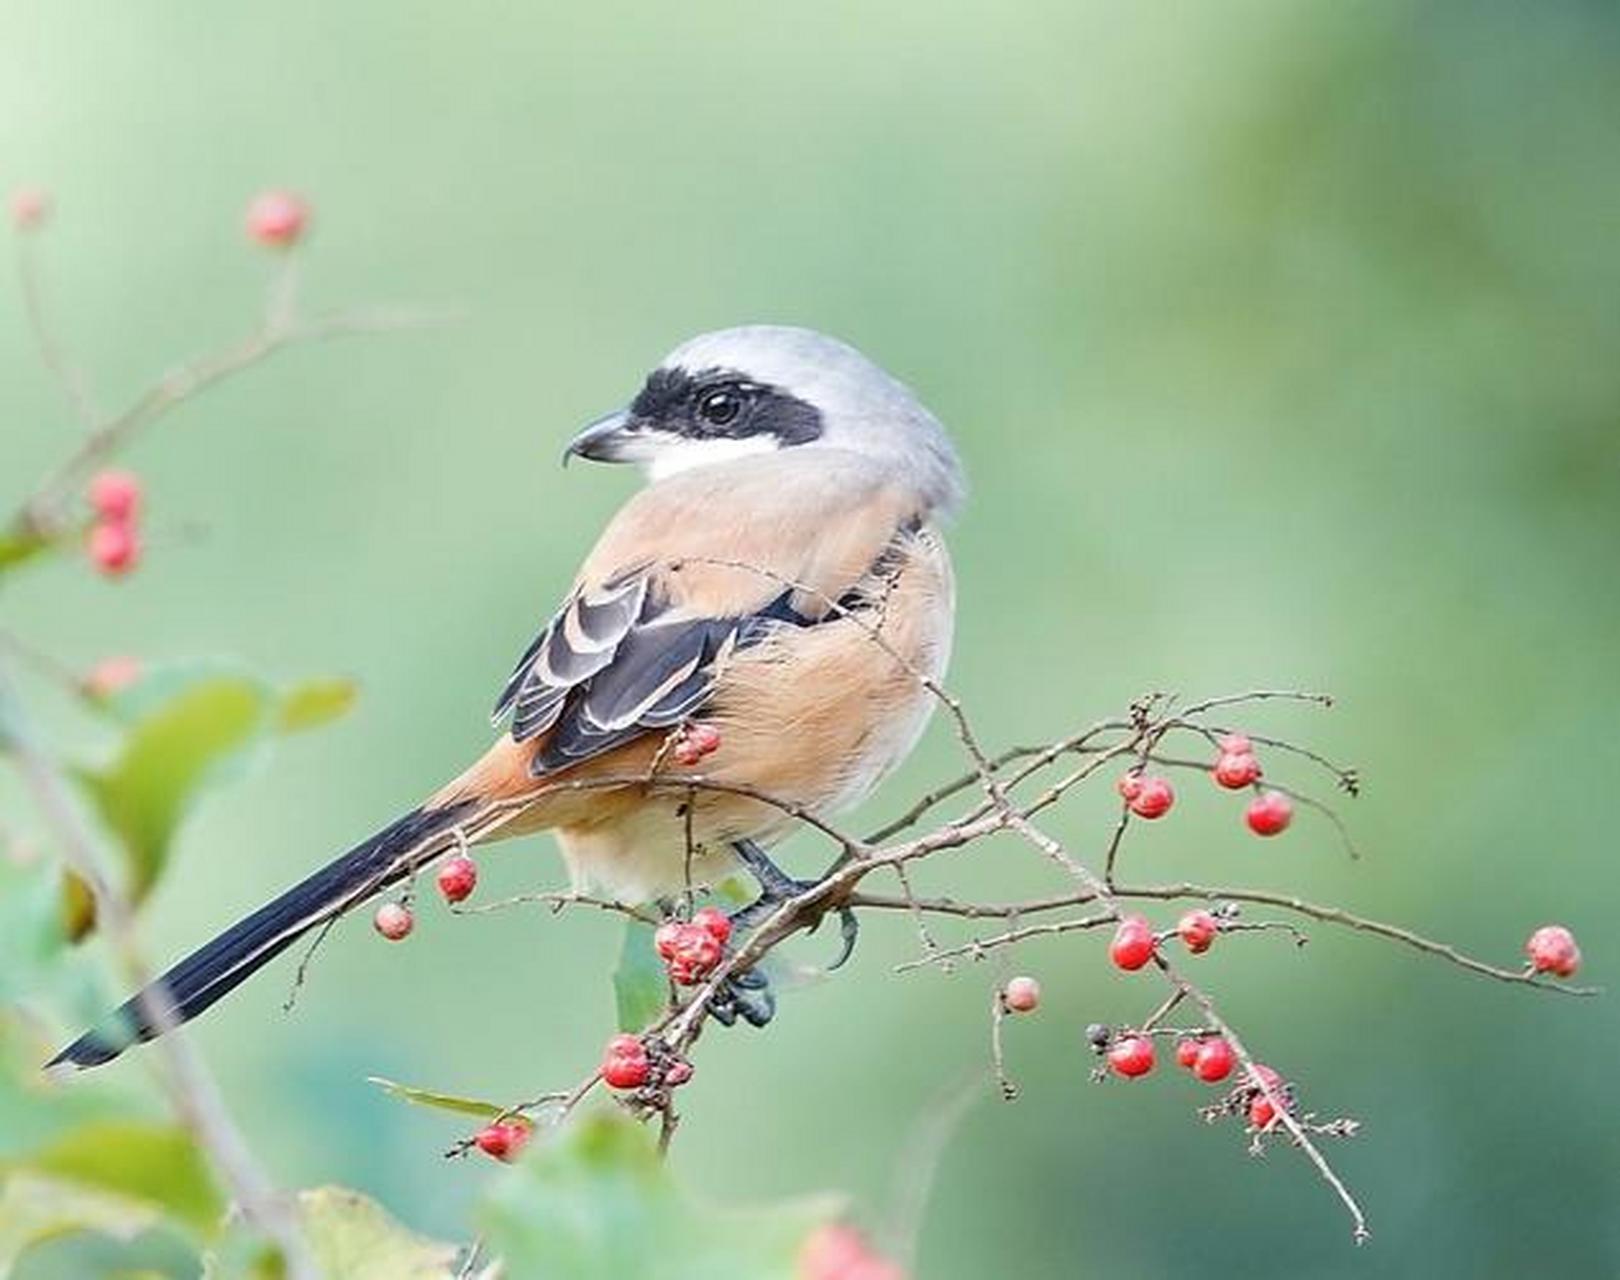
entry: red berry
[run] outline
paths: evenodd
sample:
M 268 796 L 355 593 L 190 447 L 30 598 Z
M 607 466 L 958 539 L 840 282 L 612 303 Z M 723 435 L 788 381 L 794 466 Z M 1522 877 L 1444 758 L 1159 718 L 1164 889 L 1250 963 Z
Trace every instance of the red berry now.
M 1138 791 L 1126 801 L 1131 811 L 1139 817 L 1150 820 L 1161 817 L 1170 810 L 1174 802 L 1174 793 L 1168 779 L 1155 775 L 1141 777 Z
M 50 194 L 41 187 L 25 186 L 15 189 L 10 195 L 9 206 L 12 225 L 19 231 L 31 231 L 42 225 L 50 213 L 51 201 Z
M 1176 1044 L 1176 1060 L 1179 1066 L 1189 1069 L 1193 1068 L 1197 1060 L 1201 1046 L 1201 1041 L 1191 1038 L 1182 1038 Z
M 1279 1091 L 1283 1088 L 1284 1082 L 1283 1077 L 1276 1071 L 1265 1064 L 1256 1062 L 1247 1074 L 1250 1087 L 1258 1088 L 1261 1082 L 1274 1091 Z
M 671 935 L 667 935 L 668 952 L 665 957 L 670 976 L 677 984 L 694 985 L 702 981 L 722 958 L 723 946 L 714 934 L 700 924 L 678 924 Z
M 1276 791 L 1266 791 L 1253 800 L 1246 811 L 1246 820 L 1249 827 L 1255 834 L 1265 837 L 1273 836 L 1282 832 L 1290 825 L 1293 815 L 1293 804 L 1287 795 Z
M 1135 799 L 1142 789 L 1143 775 L 1139 772 L 1133 771 L 1121 776 L 1116 783 L 1116 789 L 1120 796 L 1128 802 Z
M 272 190 L 260 194 L 250 202 L 246 216 L 246 233 L 258 243 L 274 247 L 289 247 L 302 236 L 308 222 L 310 211 L 306 202 L 298 196 L 285 190 Z
M 667 921 L 656 929 L 653 938 L 655 949 L 661 958 L 667 960 L 673 956 L 683 925 L 677 921 Z
M 714 907 L 702 907 L 693 914 L 692 922 L 706 930 L 723 946 L 728 942 L 732 932 L 732 923 L 725 913 Z
M 476 1135 L 474 1140 L 479 1149 L 489 1156 L 504 1162 L 515 1159 L 530 1137 L 530 1127 L 521 1123 L 500 1122 L 487 1126 Z
M 379 934 L 391 941 L 400 941 L 411 933 L 414 926 L 414 918 L 409 908 L 401 903 L 395 902 L 386 902 L 378 907 L 374 916 L 374 927 Z
M 1154 952 L 1156 943 L 1151 926 L 1146 919 L 1140 916 L 1129 916 L 1120 921 L 1110 947 L 1110 956 L 1114 964 L 1122 970 L 1135 971 L 1147 964 Z
M 683 738 L 677 741 L 671 750 L 671 757 L 676 764 L 682 767 L 692 767 L 699 763 L 703 757 L 701 751 L 691 742 Z
M 615 1036 L 608 1042 L 601 1068 L 602 1079 L 609 1087 L 617 1089 L 635 1089 L 646 1083 L 650 1074 L 650 1066 L 645 1047 L 637 1036 L 625 1033 Z
M 1118 1041 L 1108 1052 L 1109 1066 L 1119 1075 L 1129 1078 L 1142 1076 L 1153 1069 L 1155 1058 L 1155 1052 L 1151 1038 L 1143 1036 L 1129 1036 Z
M 1217 741 L 1220 753 L 1230 755 L 1248 755 L 1253 754 L 1253 744 L 1249 737 L 1241 733 L 1233 733 L 1221 736 Z
M 1277 1114 L 1276 1107 L 1264 1093 L 1259 1092 L 1261 1082 L 1281 1099 L 1285 1085 L 1281 1075 L 1265 1064 L 1256 1063 L 1248 1073 L 1248 1087 L 1256 1091 L 1249 1105 L 1249 1122 L 1257 1129 L 1265 1129 L 1272 1124 Z
M 472 859 L 459 853 L 442 864 L 437 873 L 436 882 L 440 893 L 449 904 L 460 903 L 472 894 L 478 881 L 478 866 Z
M 104 521 L 120 523 L 132 521 L 137 514 L 142 494 L 141 482 L 133 473 L 117 470 L 107 470 L 99 473 L 92 478 L 88 486 L 87 495 L 91 506 Z
M 1225 1079 L 1231 1072 L 1236 1057 L 1226 1039 L 1219 1037 L 1211 1037 L 1199 1043 L 1192 1067 L 1195 1075 L 1204 1082 L 1215 1083 Z
M 670 752 L 676 764 L 685 767 L 692 767 L 721 746 L 721 735 L 718 729 L 711 724 L 696 722 L 683 726 Z
M 139 680 L 142 673 L 142 665 L 139 659 L 125 655 L 115 655 L 103 659 L 94 665 L 82 678 L 81 687 L 88 696 L 95 698 L 108 698 Z
M 92 527 L 88 542 L 88 553 L 95 567 L 106 576 L 120 576 L 129 572 L 138 564 L 141 550 L 139 535 L 132 524 L 124 522 L 101 522 Z
M 1574 936 L 1570 930 L 1560 925 L 1548 925 L 1537 929 L 1527 941 L 1525 950 L 1535 971 L 1549 973 L 1562 978 L 1572 977 L 1577 971 L 1581 962 L 1581 953 Z
M 1237 790 L 1250 786 L 1261 777 L 1262 771 L 1257 758 L 1251 754 L 1222 753 L 1218 759 L 1212 771 L 1212 777 L 1223 788 Z
M 905 1280 L 905 1273 L 898 1265 L 873 1252 L 859 1232 L 845 1224 L 826 1224 L 813 1231 L 800 1248 L 793 1273 L 797 1280 Z
M 1002 990 L 1002 999 L 1005 1006 L 1012 1011 L 1022 1013 L 1032 1012 L 1039 1006 L 1041 992 L 1039 982 L 1031 976 L 1017 976 L 1008 981 Z
M 671 1088 L 680 1087 L 689 1081 L 695 1072 L 691 1063 L 684 1059 L 678 1059 L 669 1065 L 663 1076 L 664 1084 Z
M 1218 933 L 1218 923 L 1210 912 L 1196 908 L 1183 914 L 1177 924 L 1177 933 L 1189 951 L 1194 954 L 1200 954 L 1208 950 Z
M 700 722 L 688 726 L 687 738 L 702 756 L 710 755 L 721 746 L 721 733 L 714 725 Z

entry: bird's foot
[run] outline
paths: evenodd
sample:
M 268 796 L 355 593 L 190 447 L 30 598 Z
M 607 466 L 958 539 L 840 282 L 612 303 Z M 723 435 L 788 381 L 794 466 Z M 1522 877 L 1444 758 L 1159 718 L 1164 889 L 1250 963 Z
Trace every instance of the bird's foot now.
M 733 928 L 739 931 L 752 929 L 771 916 L 786 903 L 810 893 L 825 881 L 795 879 L 778 867 L 754 841 L 742 840 L 733 846 L 743 864 L 758 882 L 761 891 L 759 897 L 730 915 Z M 852 908 L 842 902 L 836 905 L 824 903 L 804 908 L 806 932 L 815 932 L 829 911 L 837 913 L 840 929 L 840 951 L 828 968 L 829 972 L 839 968 L 849 960 L 858 939 L 859 922 Z
M 755 968 L 745 972 L 733 975 L 721 985 L 709 1002 L 709 1012 L 724 1026 L 732 1026 L 739 1017 L 754 1027 L 763 1027 L 774 1018 L 776 1003 L 767 975 Z

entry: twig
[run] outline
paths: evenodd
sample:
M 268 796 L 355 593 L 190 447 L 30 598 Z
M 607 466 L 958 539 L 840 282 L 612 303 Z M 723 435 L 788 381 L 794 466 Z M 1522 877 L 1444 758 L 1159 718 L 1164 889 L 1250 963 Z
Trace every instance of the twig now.
M 85 373 L 67 355 L 56 337 L 48 315 L 39 281 L 34 247 L 37 237 L 20 235 L 17 239 L 17 268 L 28 326 L 42 363 L 54 378 L 74 413 L 86 427 L 94 428 L 101 416 Z
M 163 414 L 205 390 L 289 347 L 323 342 L 338 337 L 418 328 L 444 320 L 445 313 L 414 310 L 354 309 L 322 314 L 278 328 L 265 328 L 219 352 L 191 361 L 159 379 L 120 413 L 97 424 L 74 451 L 40 485 L 16 518 L 20 528 L 53 531 L 61 524 L 60 508 L 81 481 L 95 468 Z

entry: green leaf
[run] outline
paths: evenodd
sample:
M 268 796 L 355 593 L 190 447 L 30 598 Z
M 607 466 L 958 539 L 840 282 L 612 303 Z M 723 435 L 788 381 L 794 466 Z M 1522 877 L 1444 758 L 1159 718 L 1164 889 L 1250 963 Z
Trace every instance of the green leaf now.
M 586 1116 L 553 1143 L 533 1143 L 528 1156 L 491 1186 L 481 1217 L 490 1245 L 503 1262 L 508 1280 L 793 1280 L 798 1252 L 812 1229 L 836 1215 L 837 1201 L 824 1197 L 753 1209 L 715 1209 L 694 1201 L 675 1184 L 647 1129 L 617 1112 Z
M 324 1280 L 449 1280 L 452 1275 L 458 1247 L 419 1236 L 402 1226 L 375 1202 L 356 1192 L 342 1188 L 324 1187 L 299 1193 L 299 1201 L 308 1238 Z
M 320 726 L 343 716 L 352 708 L 358 696 L 358 684 L 353 680 L 337 678 L 311 679 L 294 686 L 282 695 L 276 715 L 276 729 L 281 732 L 297 732 Z
M 0 574 L 20 566 L 53 546 L 54 541 L 34 531 L 14 528 L 0 534 Z
M 59 1141 L 65 1134 L 83 1125 L 139 1114 L 149 1098 L 130 1089 L 127 1084 L 99 1077 L 75 1080 L 71 1086 L 45 1078 L 39 1066 L 57 1045 L 41 1038 L 38 1026 L 11 1013 L 0 1004 L 0 1184 L 8 1168 L 19 1167 L 30 1153 Z
M 189 1131 L 170 1125 L 133 1120 L 107 1120 L 80 1125 L 55 1139 L 51 1144 L 4 1166 L 12 1171 L 31 1174 L 146 1205 L 204 1239 L 214 1231 L 225 1209 L 206 1162 Z
M 644 1029 L 663 1011 L 668 998 L 668 981 L 664 967 L 658 958 L 653 943 L 654 928 L 642 920 L 627 919 L 618 963 L 612 978 L 618 1025 L 621 1031 L 635 1032 Z
M 19 1259 L 32 1247 L 77 1231 L 95 1231 L 122 1241 L 131 1240 L 160 1221 L 161 1212 L 152 1204 L 25 1171 L 13 1174 L 0 1183 L 0 1278 L 9 1276 Z
M 500 1114 L 507 1109 L 491 1102 L 407 1086 L 384 1078 L 368 1077 L 369 1082 L 378 1086 L 391 1095 L 415 1104 L 482 1118 L 491 1118 Z
M 241 676 L 219 676 L 196 682 L 138 721 L 129 733 L 117 758 L 104 770 L 84 770 L 81 777 L 103 820 L 119 839 L 129 864 L 128 892 L 138 902 L 155 882 L 168 856 L 170 843 L 197 792 L 217 777 L 222 766 L 255 740 L 264 722 L 267 696 L 260 684 Z

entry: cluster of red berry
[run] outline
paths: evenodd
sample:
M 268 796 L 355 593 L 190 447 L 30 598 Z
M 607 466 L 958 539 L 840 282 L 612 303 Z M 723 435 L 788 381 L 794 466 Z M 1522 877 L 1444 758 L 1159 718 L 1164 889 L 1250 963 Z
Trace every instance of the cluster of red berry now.
M 654 944 L 658 954 L 664 961 L 670 977 L 677 984 L 687 986 L 696 985 L 706 978 L 720 961 L 732 931 L 731 921 L 724 913 L 713 907 L 704 907 L 695 912 L 689 922 L 670 921 L 660 926 L 654 935 Z
M 1250 738 L 1241 733 L 1222 736 L 1218 741 L 1219 753 L 1210 773 L 1216 783 L 1225 789 L 1238 790 L 1257 785 L 1263 773 Z M 1137 768 L 1118 779 L 1117 789 L 1132 814 L 1152 821 L 1162 817 L 1174 806 L 1175 794 L 1169 779 Z M 1291 824 L 1294 804 L 1286 793 L 1274 790 L 1260 790 L 1247 808 L 1245 818 L 1248 827 L 1257 835 L 1269 837 L 1281 833 Z
M 719 730 L 711 724 L 700 722 L 692 722 L 685 725 L 676 733 L 670 748 L 671 757 L 676 764 L 684 768 L 692 768 L 720 748 L 722 739 Z
M 1118 1035 L 1108 1026 L 1093 1024 L 1086 1032 L 1094 1051 L 1104 1056 L 1109 1070 L 1122 1078 L 1135 1079 L 1150 1073 L 1157 1062 L 1153 1036 L 1132 1030 Z M 1216 1084 L 1229 1078 L 1237 1062 L 1235 1050 L 1222 1035 L 1200 1033 L 1179 1038 L 1175 1051 L 1176 1063 L 1205 1083 Z M 1291 1089 L 1275 1070 L 1258 1062 L 1220 1110 L 1245 1112 L 1252 1127 L 1265 1131 L 1276 1118 L 1275 1106 L 1257 1082 L 1263 1079 L 1273 1094 L 1291 1103 Z
M 444 861 L 436 875 L 436 885 L 441 895 L 448 904 L 455 905 L 469 897 L 477 886 L 479 872 L 476 862 L 465 854 L 458 854 Z M 414 928 L 414 915 L 408 904 L 399 900 L 382 903 L 376 910 L 373 921 L 374 927 L 379 934 L 390 941 L 399 941 L 409 936 Z
M 1154 956 L 1161 943 L 1173 936 L 1179 938 L 1190 954 L 1202 954 L 1209 950 L 1222 927 L 1223 918 L 1205 909 L 1194 909 L 1186 912 L 1180 917 L 1174 930 L 1161 934 L 1155 933 L 1150 922 L 1141 915 L 1128 915 L 1120 920 L 1109 948 L 1109 955 L 1115 966 L 1127 972 L 1142 969 Z
M 135 569 L 140 557 L 141 545 L 138 522 L 142 491 L 139 479 L 128 471 L 108 470 L 95 475 L 88 486 L 87 497 L 94 515 L 87 538 L 86 548 L 91 561 L 98 571 L 110 577 L 119 577 Z

